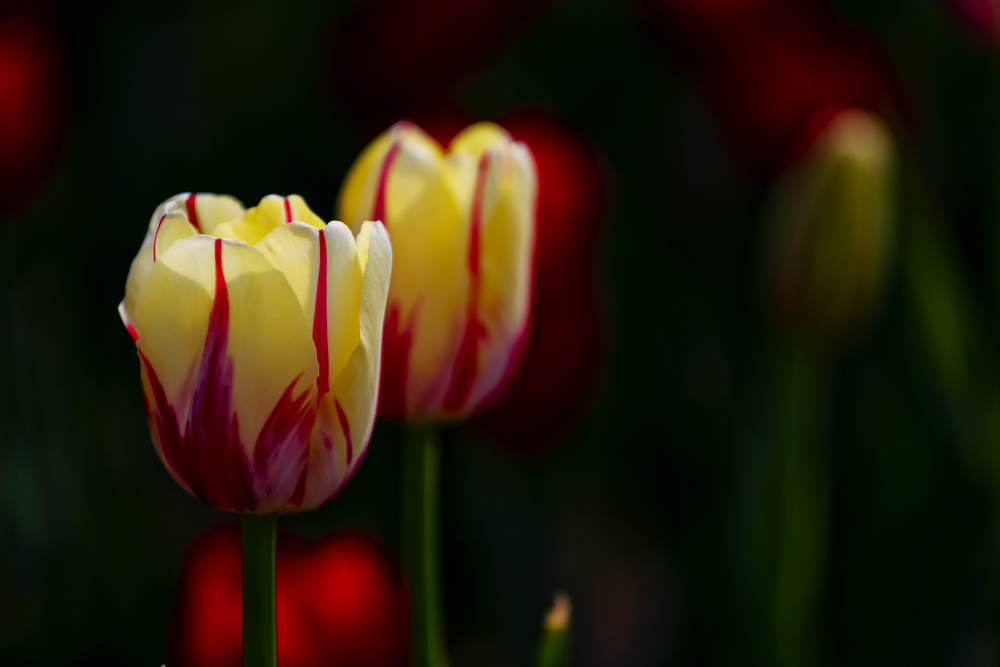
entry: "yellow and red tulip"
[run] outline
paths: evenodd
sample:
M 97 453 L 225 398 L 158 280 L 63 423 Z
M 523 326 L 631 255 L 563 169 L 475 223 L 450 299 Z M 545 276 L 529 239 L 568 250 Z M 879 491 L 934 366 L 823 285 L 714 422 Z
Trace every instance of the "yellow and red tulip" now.
M 300 197 L 269 196 L 248 211 L 232 197 L 185 192 L 162 203 L 151 218 L 147 235 L 131 268 L 120 313 L 137 346 L 151 434 L 157 454 L 180 485 L 210 505 L 227 510 L 258 513 L 311 509 L 327 501 L 346 483 L 362 459 L 373 427 L 378 386 L 382 324 L 392 260 L 388 237 L 381 223 L 359 224 L 356 237 L 342 222 L 323 223 Z
M 471 414 L 496 394 L 510 374 L 525 339 L 531 307 L 534 259 L 537 180 L 535 164 L 529 149 L 495 124 L 481 123 L 466 128 L 453 139 L 446 150 L 415 125 L 403 121 L 374 140 L 353 165 L 340 194 L 338 215 L 355 231 L 367 219 L 384 221 L 393 242 L 394 258 L 386 317 L 380 412 L 386 416 L 411 421 L 445 420 Z

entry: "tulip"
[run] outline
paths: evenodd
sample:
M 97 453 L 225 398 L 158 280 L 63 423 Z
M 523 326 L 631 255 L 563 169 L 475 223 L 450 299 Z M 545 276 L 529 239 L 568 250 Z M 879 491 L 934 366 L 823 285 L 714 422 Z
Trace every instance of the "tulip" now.
M 129 275 L 120 315 L 137 343 L 152 440 L 159 457 L 181 486 L 210 505 L 225 510 L 259 513 L 313 509 L 333 497 L 358 467 L 370 438 L 375 412 L 382 320 L 391 260 L 389 241 L 381 223 L 359 224 L 356 239 L 342 222 L 323 223 L 300 197 L 266 197 L 258 207 L 246 210 L 232 197 L 193 193 L 175 196 L 158 206 Z
M 767 261 L 768 296 L 782 325 L 792 333 L 822 346 L 842 343 L 858 332 L 870 317 L 881 296 L 886 280 L 895 238 L 894 144 L 886 127 L 877 116 L 865 111 L 847 108 L 821 111 L 807 134 L 815 134 L 804 156 L 785 174 L 775 188 L 770 206 L 770 232 Z
M 443 421 L 472 414 L 494 396 L 508 377 L 525 339 L 532 297 L 537 179 L 534 161 L 526 145 L 512 140 L 503 128 L 487 123 L 472 125 L 454 138 L 446 151 L 419 128 L 404 121 L 374 140 L 356 161 L 345 181 L 338 204 L 339 216 L 356 231 L 365 219 L 383 220 L 392 238 L 395 256 L 385 323 L 381 415 L 413 422 Z
M 313 509 L 333 497 L 351 477 L 364 455 L 373 425 L 378 388 L 383 317 L 391 267 L 391 247 L 381 223 L 362 223 L 356 237 L 340 222 L 323 223 L 299 197 L 267 197 L 249 211 L 231 197 L 190 193 L 168 199 L 153 213 L 145 239 L 131 267 L 119 312 L 137 347 L 150 432 L 159 457 L 181 487 L 214 507 L 243 513 L 244 654 L 246 667 L 275 667 L 274 556 L 277 512 Z
M 311 544 L 284 533 L 279 537 L 276 558 L 277 644 L 278 664 L 284 667 L 312 667 L 319 664 L 334 667 L 398 667 L 405 665 L 408 639 L 406 594 L 399 572 L 385 553 L 370 538 L 360 532 L 336 533 Z M 171 643 L 171 663 L 188 667 L 238 667 L 242 664 L 241 625 L 241 574 L 242 562 L 239 532 L 228 528 L 216 528 L 197 539 L 188 551 L 181 571 Z
M 410 585 L 413 667 L 439 667 L 446 664 L 440 606 L 437 528 L 440 449 L 434 424 L 474 414 L 501 390 L 516 364 L 525 340 L 532 300 L 537 182 L 535 163 L 529 149 L 495 124 L 481 123 L 466 128 L 451 141 L 447 150 L 412 123 L 400 122 L 375 139 L 354 163 L 343 185 L 338 202 L 339 216 L 355 229 L 367 218 L 383 221 L 393 239 L 395 256 L 385 323 L 380 413 L 409 423 L 404 450 L 404 551 Z

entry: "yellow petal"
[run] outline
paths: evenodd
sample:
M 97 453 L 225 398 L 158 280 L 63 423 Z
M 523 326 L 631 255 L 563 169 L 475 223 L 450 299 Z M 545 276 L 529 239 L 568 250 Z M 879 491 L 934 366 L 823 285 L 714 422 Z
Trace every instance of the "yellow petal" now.
M 378 137 L 364 150 L 350 170 L 341 191 L 338 201 L 338 216 L 357 234 L 363 221 L 379 219 L 376 203 L 381 185 L 392 187 L 395 192 L 385 200 L 400 210 L 407 209 L 424 186 L 424 179 L 435 172 L 442 153 L 441 146 L 418 127 L 409 122 L 400 122 Z M 385 212 L 387 218 L 400 213 L 391 209 Z M 388 228 L 391 224 L 382 219 Z M 397 151 L 393 151 L 394 144 L 398 146 Z
M 480 122 L 463 129 L 459 134 L 455 136 L 449 145 L 449 153 L 466 153 L 477 158 L 487 149 L 505 146 L 511 142 L 511 138 L 508 132 L 496 124 L 488 122 Z
M 296 295 L 313 333 L 314 341 L 319 349 L 321 327 L 315 321 L 321 274 L 324 284 L 325 305 L 320 309 L 325 313 L 325 333 L 322 337 L 326 345 L 326 356 L 320 353 L 320 366 L 327 369 L 327 384 L 321 386 L 321 392 L 328 388 L 347 362 L 359 341 L 358 306 L 361 293 L 362 277 L 355 240 L 348 228 L 342 223 L 334 221 L 321 230 L 296 222 L 276 228 L 263 239 L 256 246 L 275 267 L 284 274 Z M 321 248 L 320 239 L 326 244 Z
M 365 222 L 357 238 L 358 262 L 364 271 L 359 304 L 359 342 L 346 365 L 333 382 L 330 392 L 321 400 L 316 418 L 301 505 L 288 505 L 287 510 L 308 510 L 323 504 L 340 490 L 360 464 L 370 439 L 375 417 L 379 382 L 383 323 L 392 265 L 392 251 L 385 228 L 379 223 Z
M 181 193 L 166 200 L 157 207 L 150 219 L 145 237 L 138 253 L 132 263 L 126 284 L 126 293 L 122 308 L 123 319 L 131 320 L 134 312 L 135 302 L 143 283 L 153 264 L 153 242 L 158 228 L 165 215 L 176 214 L 185 216 L 188 221 L 196 220 L 199 225 L 194 225 L 196 230 L 208 233 L 221 222 L 239 217 L 243 212 L 243 205 L 237 200 L 229 196 L 206 193 Z
M 239 218 L 218 225 L 213 231 L 213 235 L 223 238 L 232 238 L 253 245 L 257 243 L 272 230 L 284 224 L 294 221 L 302 222 L 321 229 L 324 225 L 322 220 L 312 212 L 300 196 L 292 195 L 286 198 L 276 195 L 267 195 L 256 207 L 249 209 Z
M 211 193 L 186 193 L 184 202 L 188 220 L 199 233 L 213 234 L 215 227 L 221 223 L 236 219 L 243 215 L 245 208 L 239 200 L 227 195 L 219 195 Z
M 148 374 L 159 447 L 170 468 L 194 494 L 214 506 L 232 510 L 266 512 L 281 508 L 293 494 L 308 456 L 308 435 L 314 420 L 317 361 L 309 327 L 297 298 L 282 273 L 275 269 L 259 250 L 241 243 L 198 235 L 176 241 L 154 264 L 138 298 L 134 319 L 141 334 L 137 344 Z

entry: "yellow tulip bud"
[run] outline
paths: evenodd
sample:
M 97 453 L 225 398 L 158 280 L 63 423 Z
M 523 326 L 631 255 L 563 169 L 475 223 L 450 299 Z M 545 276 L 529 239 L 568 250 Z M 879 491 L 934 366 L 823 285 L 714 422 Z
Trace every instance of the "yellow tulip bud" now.
M 227 510 L 260 513 L 311 509 L 327 501 L 347 482 L 364 455 L 374 422 L 380 362 L 382 325 L 392 258 L 388 237 L 381 223 L 363 223 L 355 236 L 342 222 L 323 223 L 300 197 L 269 196 L 248 211 L 233 197 L 185 192 L 158 206 L 129 274 L 119 312 L 137 347 L 151 435 L 157 454 L 180 485 L 210 505 Z
M 807 154 L 787 171 L 776 187 L 770 208 L 766 274 L 768 293 L 780 322 L 793 333 L 823 346 L 839 344 L 857 333 L 868 320 L 883 291 L 895 241 L 895 149 L 887 127 L 875 114 L 858 109 L 844 109 L 836 112 L 815 138 Z
M 536 167 L 529 149 L 495 124 L 480 123 L 464 129 L 445 150 L 414 124 L 401 122 L 377 138 L 366 148 L 350 170 L 339 196 L 338 215 L 354 230 L 366 219 L 383 220 L 393 241 L 394 259 L 386 317 L 380 410 L 385 416 L 412 421 L 443 420 L 471 414 L 497 393 L 509 375 L 526 335 L 532 295 L 537 187 Z

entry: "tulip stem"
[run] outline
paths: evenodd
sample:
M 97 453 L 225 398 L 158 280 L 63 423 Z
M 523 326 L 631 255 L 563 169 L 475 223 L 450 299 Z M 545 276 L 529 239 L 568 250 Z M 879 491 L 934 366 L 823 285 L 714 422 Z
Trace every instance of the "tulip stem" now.
M 445 666 L 440 589 L 440 568 L 438 543 L 440 444 L 436 429 L 426 426 L 413 426 L 406 429 L 404 440 L 403 465 L 404 560 L 410 587 L 412 667 L 441 667 Z
M 796 346 L 788 351 L 783 363 L 784 386 L 782 430 L 779 437 L 781 492 L 782 497 L 781 528 L 775 598 L 776 645 L 778 650 L 778 666 L 787 667 L 816 664 L 822 639 L 819 635 L 826 571 L 829 525 L 828 493 L 829 485 L 825 443 L 822 438 L 826 392 L 823 360 L 816 354 Z
M 243 558 L 242 562 L 243 600 L 242 628 L 243 632 L 243 667 L 276 667 L 275 553 L 277 518 L 277 513 L 259 515 L 243 513 L 241 523 Z

